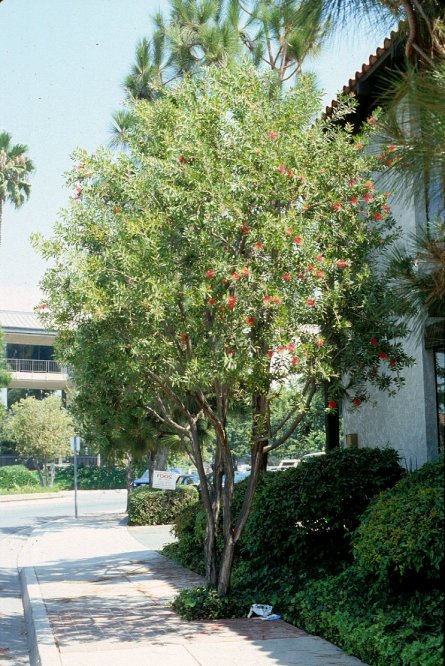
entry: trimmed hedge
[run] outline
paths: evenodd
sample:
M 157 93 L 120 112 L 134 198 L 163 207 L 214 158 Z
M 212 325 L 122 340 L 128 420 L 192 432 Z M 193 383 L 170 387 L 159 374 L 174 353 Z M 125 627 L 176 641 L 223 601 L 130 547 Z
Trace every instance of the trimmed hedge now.
M 78 481 L 78 488 L 82 490 L 109 489 L 119 489 L 126 488 L 126 470 L 122 468 L 110 467 L 103 466 L 99 467 L 93 466 L 79 466 L 77 475 Z M 74 465 L 69 465 L 56 471 L 55 479 L 55 483 L 64 489 L 69 490 L 73 489 L 74 485 Z
M 337 450 L 308 461 L 295 468 L 277 472 L 269 472 L 262 475 L 255 496 L 251 513 L 235 557 L 232 584 L 237 588 L 267 590 L 272 594 L 286 580 L 337 572 L 352 559 L 351 535 L 358 525 L 361 514 L 375 495 L 395 484 L 405 473 L 398 463 L 398 456 L 394 450 L 360 449 L 356 450 Z M 206 521 L 203 507 L 200 503 L 178 514 L 173 528 L 178 542 L 167 547 L 165 553 L 185 566 L 202 574 L 204 570 L 203 551 Z M 248 479 L 235 485 L 234 510 L 235 518 L 242 504 Z
M 174 522 L 179 512 L 187 507 L 191 507 L 196 504 L 198 493 L 196 488 L 184 486 L 173 490 L 163 490 L 144 487 L 140 487 L 134 490 L 129 496 L 128 511 L 129 525 L 155 525 L 170 524 Z
M 429 463 L 399 482 L 395 487 L 379 495 L 368 507 L 353 538 L 354 563 L 339 575 L 322 580 L 309 582 L 293 597 L 286 619 L 330 640 L 374 666 L 413 666 L 438 666 L 443 663 L 443 594 L 440 581 L 443 570 L 444 504 L 443 481 L 444 468 L 443 459 L 436 463 Z
M 29 470 L 25 466 L 19 465 L 10 466 L 0 467 L 0 489 L 17 489 L 21 487 L 30 487 L 39 486 L 40 484 L 37 474 Z

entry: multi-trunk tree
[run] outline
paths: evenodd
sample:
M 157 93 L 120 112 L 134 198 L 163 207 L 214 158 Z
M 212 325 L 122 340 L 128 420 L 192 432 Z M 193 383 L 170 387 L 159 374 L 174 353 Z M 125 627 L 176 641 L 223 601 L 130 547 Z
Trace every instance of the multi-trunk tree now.
M 392 392 L 402 383 L 401 369 L 408 360 L 400 343 L 406 329 L 397 320 L 396 302 L 384 276 L 373 271 L 376 259 L 395 236 L 385 193 L 376 191 L 372 175 L 383 164 L 363 151 L 371 123 L 360 141 L 332 121 L 315 122 L 319 99 L 311 79 L 302 77 L 294 90 L 282 91 L 272 76 L 261 77 L 246 62 L 242 67 L 211 68 L 200 78 L 188 78 L 153 103 L 136 102 L 128 154 L 115 156 L 102 149 L 92 156 L 79 152 L 70 180 L 74 190 L 72 203 L 62 215 L 53 239 L 41 243 L 43 255 L 54 261 L 43 282 L 49 308 L 47 319 L 58 331 L 61 348 L 97 321 L 122 331 L 108 350 L 109 365 L 115 378 L 131 369 L 133 389 L 140 391 L 144 411 L 176 433 L 198 469 L 207 518 L 206 549 L 207 578 L 223 594 L 228 591 L 234 549 L 246 524 L 257 482 L 267 454 L 281 445 L 302 423 L 317 389 L 328 379 L 332 388 L 325 408 L 335 410 L 341 394 L 355 410 L 367 396 L 366 381 Z M 250 446 L 252 469 L 244 503 L 235 523 L 232 516 L 234 476 L 227 426 L 230 410 L 241 403 L 251 410 Z M 205 418 L 214 430 L 214 472 L 210 486 L 205 477 L 199 424 Z M 278 385 L 292 387 L 294 399 L 279 422 L 271 417 Z M 221 528 L 225 547 L 218 559 L 216 537 Z M 125 356 L 124 371 L 116 358 Z

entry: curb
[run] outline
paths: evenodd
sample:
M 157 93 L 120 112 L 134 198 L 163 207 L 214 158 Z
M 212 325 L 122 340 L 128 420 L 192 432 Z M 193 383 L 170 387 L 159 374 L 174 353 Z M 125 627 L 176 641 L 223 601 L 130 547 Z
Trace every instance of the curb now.
M 0 503 L 4 502 L 23 501 L 30 501 L 42 499 L 52 499 L 70 497 L 70 493 L 74 491 L 63 491 L 56 493 L 38 493 L 11 495 L 0 495 Z
M 35 571 L 33 567 L 25 567 L 20 570 L 19 575 L 24 611 L 25 623 L 28 639 L 28 645 L 30 653 L 30 666 L 62 666 L 61 657 L 50 624 L 46 611 L 45 603 L 41 595 L 39 585 Z

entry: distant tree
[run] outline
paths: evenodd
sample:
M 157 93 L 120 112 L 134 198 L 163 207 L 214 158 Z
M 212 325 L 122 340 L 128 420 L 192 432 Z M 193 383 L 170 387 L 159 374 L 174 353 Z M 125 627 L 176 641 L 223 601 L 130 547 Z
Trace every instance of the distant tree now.
M 5 436 L 16 443 L 16 450 L 20 456 L 33 458 L 36 463 L 41 485 L 46 486 L 52 485 L 54 476 L 52 463 L 59 457 L 68 455 L 70 450 L 70 437 L 74 435 L 74 429 L 72 420 L 58 398 L 54 396 L 41 400 L 30 397 L 15 403 L 8 414 L 4 428 Z
M 34 165 L 27 155 L 28 146 L 21 144 L 12 145 L 11 141 L 12 137 L 6 132 L 0 132 L 0 244 L 1 242 L 1 235 L 3 211 L 3 206 L 5 202 L 10 202 L 18 209 L 30 195 L 30 189 L 29 177 L 34 169 Z
M 272 70 L 278 83 L 293 82 L 302 71 L 303 62 L 307 56 L 316 54 L 329 31 L 330 22 L 323 19 L 321 7 L 316 6 L 310 11 L 302 10 L 302 0 L 258 0 L 252 3 L 235 0 L 170 0 L 170 13 L 156 14 L 153 19 L 153 31 L 151 40 L 144 38 L 137 43 L 134 63 L 124 83 L 129 98 L 154 101 L 161 95 L 165 87 L 174 84 L 183 76 L 198 74 L 208 65 L 221 66 L 228 62 L 240 61 L 247 56 L 258 70 Z M 129 131 L 133 122 L 129 109 L 113 113 L 110 146 L 121 148 L 127 145 Z

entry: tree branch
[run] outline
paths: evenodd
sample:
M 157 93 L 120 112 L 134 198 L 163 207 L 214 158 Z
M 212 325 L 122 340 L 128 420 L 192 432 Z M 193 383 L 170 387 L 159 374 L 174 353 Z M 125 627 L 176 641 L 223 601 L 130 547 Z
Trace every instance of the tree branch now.
M 283 435 L 270 445 L 265 447 L 263 451 L 268 452 L 275 449 L 286 441 L 293 433 L 306 414 L 312 401 L 312 399 L 316 391 L 316 384 L 312 379 L 312 386 L 307 397 L 304 408 L 300 414 L 293 421 L 288 429 Z

